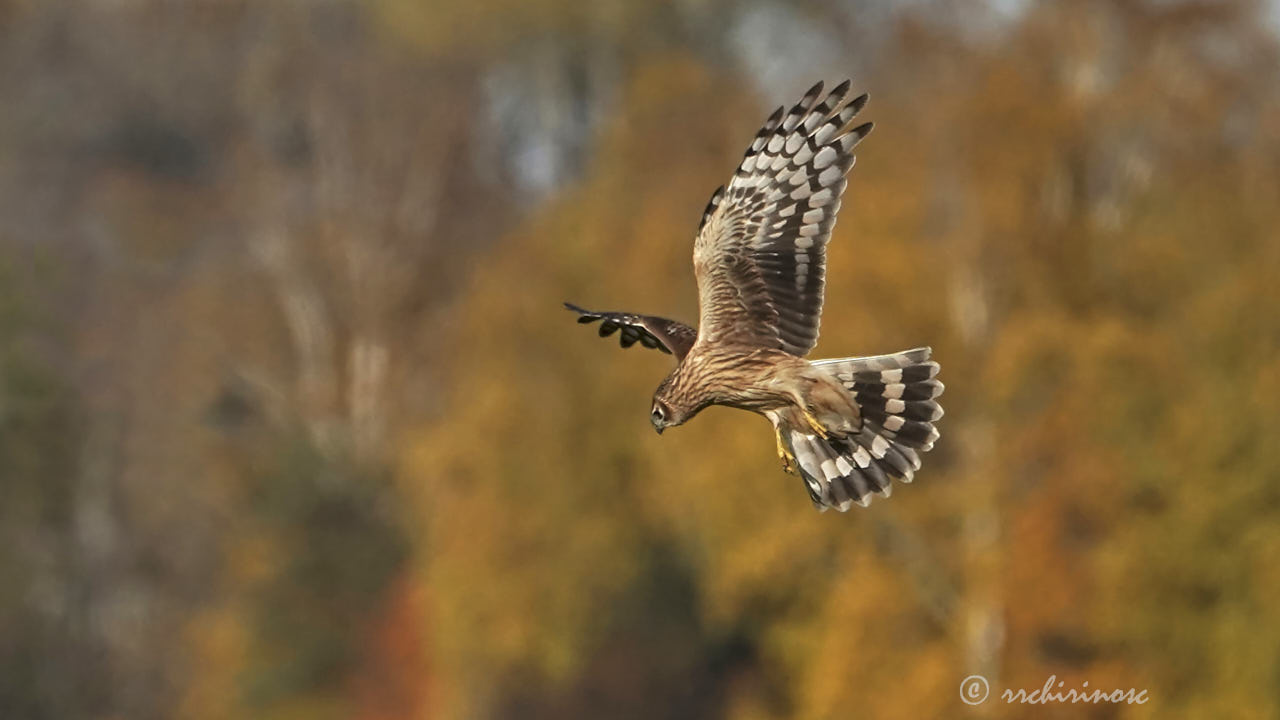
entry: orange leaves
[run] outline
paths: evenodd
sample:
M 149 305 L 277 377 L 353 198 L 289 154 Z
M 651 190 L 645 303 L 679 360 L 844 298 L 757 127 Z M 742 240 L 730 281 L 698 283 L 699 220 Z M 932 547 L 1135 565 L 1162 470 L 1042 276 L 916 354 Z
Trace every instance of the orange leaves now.
M 415 581 L 412 575 L 403 575 L 388 586 L 388 591 L 383 604 L 371 620 L 363 661 L 352 681 L 353 717 L 357 720 L 420 720 L 430 716 L 428 711 L 433 679 L 429 651 L 429 629 L 432 625 L 428 590 Z

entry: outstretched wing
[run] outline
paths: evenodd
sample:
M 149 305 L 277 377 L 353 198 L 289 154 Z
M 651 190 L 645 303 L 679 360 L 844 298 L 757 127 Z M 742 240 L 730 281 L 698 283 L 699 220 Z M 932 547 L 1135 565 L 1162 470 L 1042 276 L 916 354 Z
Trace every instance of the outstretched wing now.
M 694 343 L 697 333 L 695 329 L 679 322 L 665 318 L 618 312 L 605 312 L 591 311 L 566 302 L 565 307 L 579 314 L 578 322 L 583 324 L 601 321 L 599 336 L 606 337 L 620 330 L 620 343 L 623 348 L 628 348 L 638 342 L 645 347 L 654 348 L 669 354 L 674 354 L 677 360 L 683 359 Z
M 694 263 L 699 289 L 701 335 L 705 341 L 770 347 L 803 357 L 817 343 L 825 278 L 825 251 L 846 184 L 845 176 L 854 163 L 853 147 L 873 129 L 870 122 L 845 131 L 846 126 L 868 101 L 864 94 L 847 101 L 850 84 L 845 80 L 819 103 L 823 85 L 819 82 L 785 116 L 779 107 L 760 130 L 730 183 L 716 191 L 708 204 L 695 242 Z

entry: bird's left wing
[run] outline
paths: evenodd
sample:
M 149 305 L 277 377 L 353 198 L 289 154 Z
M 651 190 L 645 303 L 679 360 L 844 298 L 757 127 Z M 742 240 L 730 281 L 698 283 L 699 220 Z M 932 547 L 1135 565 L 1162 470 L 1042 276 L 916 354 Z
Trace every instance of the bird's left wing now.
M 707 207 L 695 242 L 694 263 L 699 289 L 701 339 L 706 342 L 749 345 L 779 349 L 802 357 L 816 344 L 823 300 L 826 248 L 846 184 L 845 176 L 854 163 L 853 147 L 873 128 L 869 122 L 847 130 L 846 126 L 867 102 L 866 94 L 849 99 L 849 84 L 846 80 L 819 102 L 823 83 L 816 84 L 785 116 L 781 107 L 764 123 L 728 186 L 716 191 Z
M 696 339 L 697 330 L 680 322 L 659 317 L 628 313 L 591 311 L 566 302 L 565 307 L 579 314 L 578 322 L 583 324 L 601 321 L 599 336 L 606 337 L 621 330 L 620 341 L 621 347 L 628 348 L 638 342 L 644 347 L 656 349 L 675 356 L 679 360 L 684 358 Z

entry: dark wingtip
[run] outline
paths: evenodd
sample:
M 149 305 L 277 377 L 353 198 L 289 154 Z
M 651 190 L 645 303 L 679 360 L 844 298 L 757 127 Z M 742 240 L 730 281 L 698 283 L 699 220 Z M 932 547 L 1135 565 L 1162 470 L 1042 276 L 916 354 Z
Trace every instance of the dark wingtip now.
M 600 319 L 599 315 L 580 307 L 566 301 L 563 303 L 566 309 L 578 313 L 577 322 L 581 324 L 588 324 L 596 321 Z

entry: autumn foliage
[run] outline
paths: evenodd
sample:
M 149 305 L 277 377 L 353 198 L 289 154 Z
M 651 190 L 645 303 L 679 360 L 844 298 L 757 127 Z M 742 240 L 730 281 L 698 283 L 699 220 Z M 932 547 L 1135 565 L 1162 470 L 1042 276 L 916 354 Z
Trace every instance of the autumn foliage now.
M 385 0 L 316 3 L 0 2 L 0 634 L 0 718 L 356 718 L 1280 718 L 1280 296 L 1280 69 L 1274 9 L 1260 2 L 843 3 Z M 671 357 L 598 340 L 559 306 L 564 300 L 696 320 L 691 237 L 710 192 L 726 180 L 762 119 L 813 83 L 851 76 L 876 130 L 861 146 L 831 246 L 819 358 L 932 346 L 947 387 L 942 437 L 913 484 L 848 515 L 814 512 L 798 479 L 780 472 L 768 424 L 747 413 L 713 409 L 659 439 L 648 425 L 649 400 Z M 1147 689 L 1144 704 L 1005 704 L 999 690 L 1040 688 L 1051 675 L 1073 687 Z M 960 701 L 959 681 L 976 673 L 989 678 L 993 698 L 974 708 Z

